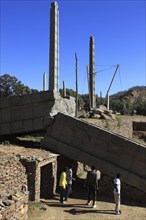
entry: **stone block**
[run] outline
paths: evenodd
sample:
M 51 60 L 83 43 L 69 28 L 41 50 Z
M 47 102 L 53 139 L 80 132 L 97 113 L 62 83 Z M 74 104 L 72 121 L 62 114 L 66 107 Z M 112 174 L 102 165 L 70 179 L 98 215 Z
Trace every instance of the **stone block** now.
M 8 97 L 3 98 L 5 97 L 1 98 L 0 99 L 0 109 L 3 108 L 10 106 L 9 105 Z
M 26 106 L 28 105 L 25 106 L 21 109 L 22 113 L 22 119 L 23 119 L 26 120 L 24 119 L 30 120 L 28 119 L 33 119 L 33 110 L 32 105 L 30 105 Z
M 9 206 L 15 203 L 13 202 L 15 201 L 7 199 L 2 201 L 5 206 Z
M 15 204 L 14 202 L 13 204 L 9 206 L 9 209 L 10 213 L 15 212 L 16 209 Z
M 26 196 L 25 194 L 20 198 L 23 200 L 24 204 L 28 204 L 28 193 Z
M 51 99 L 53 99 L 53 92 L 51 91 L 42 91 L 41 93 L 40 91 L 40 96 L 41 102 L 48 101 Z
M 12 106 L 21 106 L 23 104 L 22 100 L 23 102 L 22 97 L 23 96 L 12 96 L 14 97 L 9 97 L 9 101 L 8 99 L 9 103 L 10 108 Z
M 12 122 L 11 125 L 11 133 L 20 132 L 24 130 L 23 127 L 23 122 L 21 121 L 15 121 L 17 122 Z
M 32 119 L 33 117 L 33 112 L 32 105 L 26 106 L 28 105 L 24 106 L 23 106 L 19 108 L 20 107 L 11 108 L 10 111 L 10 120 L 13 121 L 28 119 Z
M 19 219 L 20 220 L 22 217 L 20 213 L 18 212 L 17 212 L 13 214 L 14 219 L 18 220 Z M 13 218 L 12 217 L 12 219 L 13 219 Z
M 48 101 L 50 102 L 46 102 L 42 103 L 43 112 L 44 118 L 46 115 L 46 117 L 50 116 L 51 109 L 53 108 L 54 102 L 55 101 Z
M 12 195 L 12 199 L 15 201 L 19 201 L 17 205 L 17 206 L 21 206 L 20 205 L 28 202 L 28 195 L 25 195 L 25 194 L 21 192 L 17 192 L 16 194 Z
M 33 118 L 36 118 L 41 117 L 42 119 L 43 115 L 43 107 L 41 103 L 35 103 L 32 105 L 33 111 Z
M 0 123 L 2 123 L 5 122 L 3 123 L 10 122 L 10 112 L 9 108 L 3 108 L 5 109 L 0 109 Z
M 41 131 L 44 127 L 43 126 L 43 119 L 39 118 L 40 119 L 34 119 L 33 122 L 33 128 L 35 128 L 35 130 L 40 130 L 41 128 Z
M 23 116 L 21 109 L 22 108 L 15 107 L 13 108 L 11 108 L 10 111 L 10 116 L 11 122 L 19 120 L 22 120 Z
M 40 97 L 40 93 L 38 91 L 37 93 L 33 93 L 29 96 L 31 96 L 31 103 L 36 103 L 41 101 Z
M 133 121 L 133 126 L 132 124 L 133 128 L 133 131 L 146 131 L 146 122 L 137 122 Z
M 23 123 L 23 127 L 25 131 L 29 131 L 33 129 L 33 120 L 24 120 Z
M 20 201 L 22 198 L 16 194 L 14 195 L 12 195 L 12 199 L 15 201 L 19 201 L 17 204 L 16 202 L 16 207 L 21 205 L 19 204 L 22 204 L 22 200 L 21 203 Z
M 42 92 L 41 93 L 41 101 L 53 101 L 57 98 L 55 97 L 60 97 L 60 93 L 52 91 L 44 91 Z
M 0 134 L 2 135 L 11 133 L 10 132 L 10 123 L 0 123 Z
M 43 118 L 42 122 L 43 124 L 43 128 L 46 130 L 48 126 L 52 124 L 53 122 L 53 118 L 49 117 L 45 117 L 46 118 Z
M 24 215 L 25 214 L 27 214 L 28 210 L 28 205 L 26 205 L 21 208 L 20 209 L 20 213 Z
M 23 200 L 18 200 L 20 201 L 16 201 L 16 210 L 17 212 L 21 209 L 23 208 L 24 204 Z
M 22 96 L 22 101 L 23 105 L 30 104 L 31 102 L 31 95 L 29 94 L 25 94 L 27 95 Z

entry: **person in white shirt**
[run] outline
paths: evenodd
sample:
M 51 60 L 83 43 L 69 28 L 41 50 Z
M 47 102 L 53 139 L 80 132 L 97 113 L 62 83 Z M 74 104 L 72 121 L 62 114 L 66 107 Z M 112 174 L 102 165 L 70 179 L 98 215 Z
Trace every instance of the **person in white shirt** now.
M 121 214 L 120 206 L 120 202 L 121 198 L 120 200 L 121 194 L 121 183 L 120 176 L 122 176 L 118 173 L 117 172 L 116 176 L 113 181 L 114 188 L 113 193 L 114 193 L 115 207 L 115 214 L 117 215 Z
M 65 200 L 67 201 L 69 197 L 73 195 L 72 188 L 72 183 L 74 179 L 75 181 L 75 178 L 73 178 L 73 169 L 72 171 L 73 167 L 74 166 L 70 165 L 67 171 L 67 184 L 66 195 L 66 199 Z

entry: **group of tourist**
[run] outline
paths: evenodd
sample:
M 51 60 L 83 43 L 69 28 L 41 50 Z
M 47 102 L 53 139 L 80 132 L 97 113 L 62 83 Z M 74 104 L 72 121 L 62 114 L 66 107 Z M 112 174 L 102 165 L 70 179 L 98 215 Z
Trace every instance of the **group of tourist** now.
M 73 177 L 73 173 L 72 166 L 68 167 L 65 167 L 61 174 L 59 183 L 60 191 L 60 204 L 64 205 L 72 193 L 72 184 L 73 180 L 76 180 Z M 92 205 L 93 208 L 96 208 L 96 197 L 98 188 L 98 184 L 97 171 L 94 166 L 91 166 L 91 170 L 89 171 L 88 171 L 86 179 L 84 186 L 87 187 L 88 191 L 88 199 L 86 205 Z M 114 179 L 113 182 L 114 189 L 113 191 L 115 203 L 115 214 L 117 215 L 121 214 L 120 205 L 120 195 L 121 187 L 120 174 L 118 173 Z M 91 200 L 93 200 L 92 204 L 91 201 Z

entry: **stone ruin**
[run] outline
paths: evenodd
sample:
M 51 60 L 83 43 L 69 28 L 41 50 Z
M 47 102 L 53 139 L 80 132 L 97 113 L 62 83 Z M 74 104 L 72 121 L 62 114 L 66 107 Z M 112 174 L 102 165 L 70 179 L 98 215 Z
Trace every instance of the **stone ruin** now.
M 27 220 L 28 204 L 28 200 L 40 202 L 40 198 L 50 198 L 55 193 L 57 181 L 57 155 L 44 150 L 38 149 L 22 148 L 24 147 L 2 146 L 1 144 L 0 149 L 1 158 L 0 156 L 0 171 L 1 175 L 0 182 L 0 220 Z M 18 148 L 20 153 L 18 153 Z M 4 151 L 2 150 L 4 147 Z
M 8 196 L 1 196 L 0 199 L 0 220 L 27 220 L 28 218 L 28 197 L 29 197 L 27 188 L 25 185 L 25 190 L 23 190 L 24 184 L 21 191 L 14 192 L 13 194 L 9 194 Z

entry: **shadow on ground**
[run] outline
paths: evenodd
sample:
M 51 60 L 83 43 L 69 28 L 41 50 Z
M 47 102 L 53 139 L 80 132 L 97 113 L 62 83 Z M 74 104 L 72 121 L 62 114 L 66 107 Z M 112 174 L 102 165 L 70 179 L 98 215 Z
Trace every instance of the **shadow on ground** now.
M 82 208 L 84 205 L 84 208 L 88 206 L 85 206 L 85 205 L 87 201 L 87 196 L 88 192 L 86 188 L 83 187 L 83 183 L 76 181 L 76 182 L 73 187 L 73 195 L 74 196 L 70 197 L 77 200 L 75 201 L 84 200 L 84 203 L 82 207 L 81 204 L 65 204 L 66 207 L 77 207 L 77 205 L 80 205 Z M 97 205 L 99 201 L 100 202 L 106 202 L 114 204 L 114 197 L 112 196 L 106 196 L 101 194 L 97 192 Z M 59 192 L 58 192 L 52 197 L 54 198 L 45 201 L 45 200 L 40 201 L 47 204 L 50 206 L 59 206 Z M 129 206 L 144 207 L 146 207 L 146 204 L 141 202 L 135 202 L 131 200 L 131 201 L 129 200 L 121 199 L 121 204 Z M 105 210 L 104 213 L 106 214 L 110 214 L 107 212 L 111 212 L 111 210 Z M 101 209 L 101 213 L 103 212 Z M 56 200 L 56 202 L 53 201 Z M 92 210 L 95 211 L 97 210 Z
M 113 210 L 93 210 L 95 209 L 89 210 L 90 209 L 86 210 L 82 209 L 83 210 L 79 209 L 73 209 L 75 208 L 68 210 L 63 211 L 66 212 L 67 212 L 73 215 L 87 214 L 92 213 L 108 214 L 112 214 L 113 216 L 114 212 Z

